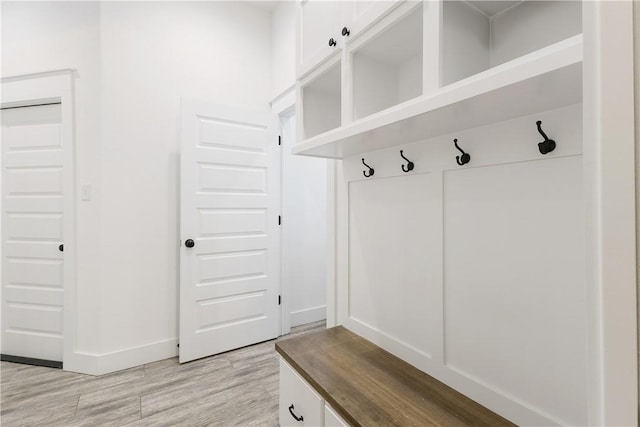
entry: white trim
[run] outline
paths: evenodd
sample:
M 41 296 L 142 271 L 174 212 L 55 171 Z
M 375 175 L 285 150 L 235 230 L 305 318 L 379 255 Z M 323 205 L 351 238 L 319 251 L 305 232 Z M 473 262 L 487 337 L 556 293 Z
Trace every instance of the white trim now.
M 337 192 L 336 188 L 337 182 L 337 160 L 327 160 L 327 244 L 326 261 L 327 265 L 326 274 L 326 278 L 327 282 L 326 287 L 326 313 L 327 327 L 330 328 L 338 325 L 337 312 L 337 271 L 336 250 L 337 226 L 336 228 L 337 214 L 336 210 Z
M 61 142 L 64 148 L 63 184 L 64 204 L 64 218 L 63 222 L 65 251 L 63 272 L 64 276 L 64 324 L 63 369 L 72 371 L 77 369 L 73 355 L 76 350 L 76 334 L 77 312 L 76 253 L 77 243 L 76 234 L 75 159 L 74 80 L 76 74 L 75 70 L 67 69 L 2 78 L 2 105 L 23 105 L 36 104 L 45 100 L 59 99 L 61 106 Z
M 349 267 L 350 263 L 349 252 L 349 188 L 346 174 L 344 168 L 344 161 L 335 161 L 336 168 L 335 171 L 336 180 L 335 191 L 335 221 L 334 223 L 336 236 L 335 241 L 335 309 L 336 325 L 342 325 L 349 318 Z
M 65 362 L 64 369 L 72 371 L 92 375 L 102 375 L 161 360 L 178 356 L 177 339 L 173 338 L 130 348 L 102 354 L 97 354 L 78 352 L 74 353 L 71 359 L 73 360 L 73 369 L 68 369 Z
M 270 103 L 273 114 L 281 115 L 291 109 L 295 107 L 295 83 L 278 95 L 272 99 Z
M 638 400 L 637 351 L 635 175 L 633 63 L 633 1 L 614 2 L 583 2 L 584 51 L 583 110 L 585 211 L 586 216 L 588 349 L 589 371 L 589 425 L 638 425 Z
M 285 229 L 281 225 L 280 229 L 281 247 L 280 245 L 281 254 L 281 260 L 280 271 L 281 283 L 280 296 L 281 300 L 280 311 L 280 336 L 290 333 L 291 327 L 291 318 L 289 309 L 290 305 L 291 284 L 289 282 L 285 269 L 285 264 L 287 261 L 289 254 L 287 243 L 285 239 Z M 280 207 L 281 216 L 285 213 L 283 207 L 283 202 L 286 196 L 284 190 L 284 184 L 287 177 L 287 158 L 290 154 L 287 149 L 295 141 L 289 141 L 290 132 L 286 131 L 284 126 L 285 120 L 296 120 L 289 113 L 291 106 L 280 112 L 278 116 L 280 129 L 281 145 L 280 156 L 281 154 L 280 171 L 281 174 L 280 187 L 281 194 Z
M 327 309 L 327 305 L 322 306 L 314 307 L 295 311 L 291 312 L 291 327 L 293 327 L 310 323 L 326 319 Z
M 62 75 L 66 75 L 70 74 L 74 77 L 79 77 L 77 70 L 70 68 L 65 69 L 57 69 L 40 72 L 30 73 L 26 74 L 9 76 L 1 77 L 0 80 L 3 83 L 7 83 L 15 81 L 47 77 Z

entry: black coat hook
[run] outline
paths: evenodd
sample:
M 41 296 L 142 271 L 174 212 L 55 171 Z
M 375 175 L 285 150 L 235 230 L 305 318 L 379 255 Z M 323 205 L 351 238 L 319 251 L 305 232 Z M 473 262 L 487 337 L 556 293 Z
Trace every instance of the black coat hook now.
M 413 170 L 414 168 L 414 163 L 412 162 L 403 155 L 403 150 L 400 150 L 400 156 L 409 163 L 406 166 L 404 165 L 401 166 L 403 171 L 405 172 L 409 172 Z
M 470 162 L 471 156 L 460 148 L 457 143 L 458 139 L 454 139 L 454 143 L 455 147 L 463 154 L 460 156 L 456 156 L 456 160 L 457 164 L 461 166 L 466 164 Z
M 549 139 L 542 129 L 541 126 L 542 121 L 536 121 L 538 131 L 543 137 L 545 141 L 538 143 L 538 147 L 541 154 L 545 155 L 553 151 L 556 147 L 556 141 Z
M 363 171 L 363 175 L 366 177 L 370 177 L 374 175 L 374 169 L 370 167 L 370 166 L 365 163 L 364 158 L 362 158 L 362 162 L 368 169 L 369 167 L 368 175 L 366 171 Z

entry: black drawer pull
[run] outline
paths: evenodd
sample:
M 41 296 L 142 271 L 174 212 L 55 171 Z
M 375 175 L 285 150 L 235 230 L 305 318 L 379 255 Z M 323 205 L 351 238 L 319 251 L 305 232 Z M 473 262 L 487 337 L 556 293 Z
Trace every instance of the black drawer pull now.
M 296 421 L 300 421 L 299 422 L 304 420 L 302 414 L 300 417 L 296 416 L 294 412 L 293 413 L 294 407 L 294 406 L 292 403 L 291 406 L 288 408 L 291 415 Z

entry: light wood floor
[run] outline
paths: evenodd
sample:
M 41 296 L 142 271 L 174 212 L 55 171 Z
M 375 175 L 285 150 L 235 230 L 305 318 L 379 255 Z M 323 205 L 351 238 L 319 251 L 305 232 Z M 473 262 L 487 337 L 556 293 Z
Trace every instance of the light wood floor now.
M 181 365 L 173 358 L 98 377 L 73 373 L 55 369 L 1 362 L 1 391 L 0 422 L 3 427 L 24 426 L 153 426 L 157 425 L 186 426 L 214 425 L 219 426 L 254 425 L 278 426 L 278 359 L 274 347 L 274 340 Z M 323 321 L 294 328 L 288 337 L 326 328 Z

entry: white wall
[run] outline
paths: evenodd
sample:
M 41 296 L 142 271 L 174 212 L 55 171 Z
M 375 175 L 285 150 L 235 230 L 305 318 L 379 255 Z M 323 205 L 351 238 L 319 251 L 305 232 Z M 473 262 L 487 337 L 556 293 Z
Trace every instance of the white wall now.
M 270 91 L 270 15 L 265 11 L 236 2 L 160 3 L 108 2 L 102 6 L 103 122 L 103 221 L 101 229 L 103 264 L 111 267 L 103 271 L 103 351 L 174 339 L 177 334 L 178 280 L 179 136 L 180 96 L 192 97 L 212 103 L 267 110 Z
M 76 68 L 79 73 L 76 98 L 78 184 L 91 183 L 93 191 L 91 202 L 78 202 L 78 350 L 91 359 L 90 369 L 95 373 L 117 369 L 174 354 L 177 334 L 178 280 L 178 185 L 180 96 L 188 96 L 213 103 L 267 110 L 271 91 L 271 20 L 268 12 L 237 2 L 196 2 L 16 3 L 2 2 L 2 75 L 6 76 L 62 68 Z
M 271 46 L 272 52 L 272 99 L 281 94 L 295 84 L 295 46 L 296 44 L 295 1 L 281 1 L 272 12 L 272 20 L 271 24 L 272 36 Z
M 326 261 L 327 249 L 326 245 L 327 229 L 327 164 L 325 159 L 291 155 L 290 151 L 294 143 L 295 133 L 295 116 L 289 116 L 282 119 L 283 152 L 282 187 L 282 205 L 283 221 L 282 228 L 283 268 L 283 286 L 286 290 L 285 297 L 289 320 L 292 327 L 326 318 L 326 292 L 327 286 Z
M 282 329 L 286 332 L 290 326 L 294 326 L 326 318 L 326 291 L 327 287 L 326 260 L 327 182 L 327 160 L 290 155 L 291 148 L 295 142 L 295 116 L 285 114 L 281 116 L 283 142 L 282 177 L 282 209 L 283 219 L 282 232 L 284 307 L 286 311 Z M 296 11 L 294 1 L 281 1 L 272 12 L 272 79 L 271 83 L 274 112 L 279 113 L 278 108 L 288 109 L 287 103 L 294 100 L 293 88 L 295 80 Z
M 76 166 L 78 183 L 92 183 L 94 200 L 88 203 L 77 203 L 77 253 L 78 307 L 77 346 L 80 351 L 96 351 L 99 345 L 100 327 L 99 317 L 100 307 L 101 269 L 103 265 L 100 261 L 101 249 L 99 235 L 101 215 L 101 172 L 102 164 L 100 160 L 101 145 L 100 122 L 101 111 L 100 68 L 100 4 L 96 2 L 55 3 L 3 2 L 1 3 L 2 21 L 1 46 L 1 73 L 2 77 L 66 68 L 75 68 L 79 74 L 75 81 L 76 123 Z

